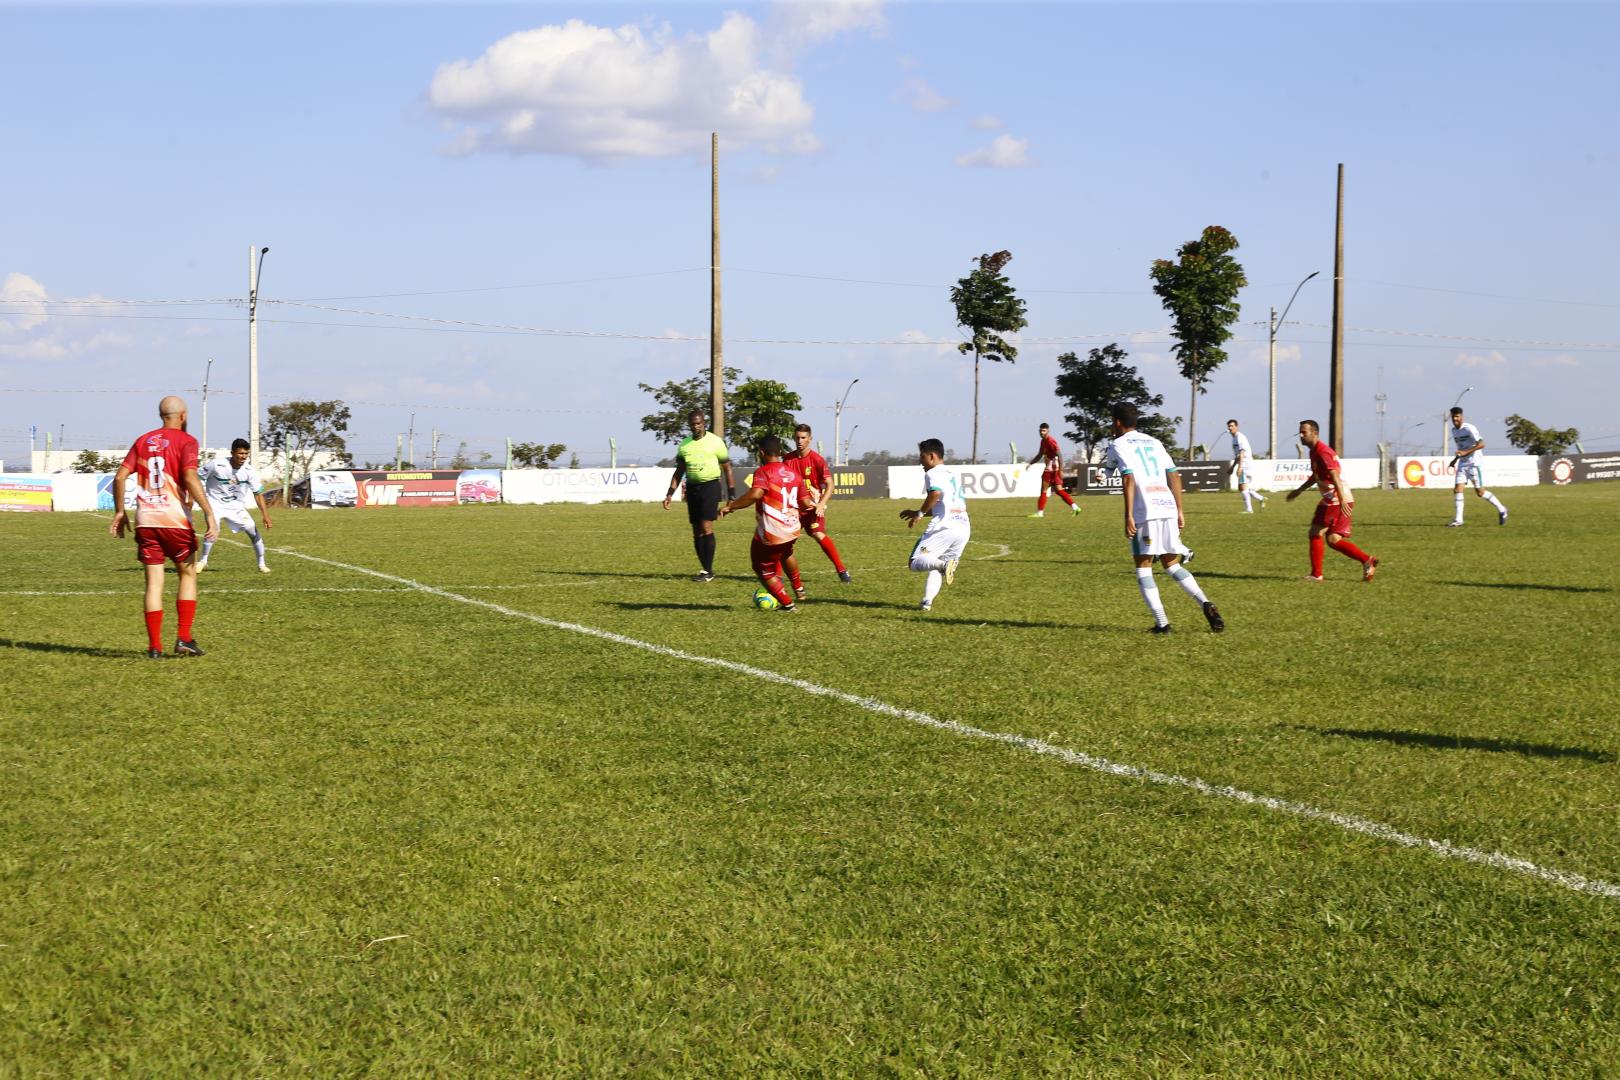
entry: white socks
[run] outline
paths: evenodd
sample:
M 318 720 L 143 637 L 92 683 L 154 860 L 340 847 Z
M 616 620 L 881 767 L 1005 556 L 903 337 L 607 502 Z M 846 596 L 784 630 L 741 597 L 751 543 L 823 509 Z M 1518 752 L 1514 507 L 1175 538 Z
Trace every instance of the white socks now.
M 1154 619 L 1156 625 L 1162 626 L 1168 623 L 1154 577 L 1152 566 L 1137 568 L 1138 585 L 1143 599 Z
M 1454 499 L 1455 503 L 1454 521 L 1462 522 L 1464 518 L 1464 504 L 1465 494 L 1460 491 L 1455 493 Z
M 1499 513 L 1506 513 L 1506 507 L 1494 494 L 1489 491 L 1484 491 L 1481 493 L 1483 498 L 1496 508 Z
M 1252 512 L 1252 498 L 1251 493 L 1248 489 L 1244 489 L 1241 493 L 1243 498 L 1245 512 Z
M 265 563 L 265 545 L 262 534 L 257 530 L 251 534 L 253 547 L 258 561 L 261 565 Z
M 1208 602 L 1206 597 L 1191 573 L 1179 564 L 1168 569 L 1166 574 L 1196 601 L 1201 604 Z
M 930 569 L 927 574 L 923 599 L 924 605 L 930 605 L 937 596 L 944 584 L 944 575 L 940 570 Z

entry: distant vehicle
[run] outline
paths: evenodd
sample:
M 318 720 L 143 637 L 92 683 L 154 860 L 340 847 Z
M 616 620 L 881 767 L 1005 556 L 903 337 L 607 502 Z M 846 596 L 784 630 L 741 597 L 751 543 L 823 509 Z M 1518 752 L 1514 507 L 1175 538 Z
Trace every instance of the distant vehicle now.
M 459 503 L 497 503 L 501 501 L 500 487 L 489 479 L 478 478 L 471 480 L 464 480 L 459 485 Z

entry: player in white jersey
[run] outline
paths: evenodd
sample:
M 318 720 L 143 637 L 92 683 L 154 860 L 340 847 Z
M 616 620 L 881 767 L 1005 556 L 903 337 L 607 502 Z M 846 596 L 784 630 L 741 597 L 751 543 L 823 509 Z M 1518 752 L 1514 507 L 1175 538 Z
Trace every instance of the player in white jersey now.
M 910 569 L 928 574 L 920 610 L 929 611 L 942 586 L 954 583 L 956 570 L 970 537 L 970 522 L 960 479 L 955 471 L 943 465 L 944 445 L 940 439 L 926 439 L 919 443 L 919 461 L 924 469 L 924 500 L 920 508 L 902 510 L 899 515 L 911 528 L 920 518 L 928 517 L 928 524 L 912 550 L 909 562 Z
M 1228 419 L 1227 428 L 1231 441 L 1233 463 L 1231 469 L 1235 476 L 1245 507 L 1244 513 L 1253 513 L 1253 502 L 1257 501 L 1263 511 L 1268 500 L 1259 491 L 1251 489 L 1254 480 L 1252 448 L 1246 434 L 1239 431 L 1239 422 L 1235 419 Z
M 1464 487 L 1472 485 L 1477 496 L 1487 500 L 1497 509 L 1499 525 L 1505 525 L 1509 511 L 1496 496 L 1484 488 L 1482 451 L 1485 444 L 1476 426 L 1464 421 L 1464 411 L 1458 406 L 1450 410 L 1453 442 L 1457 452 L 1450 463 L 1455 469 L 1454 504 L 1454 517 L 1447 527 L 1461 527 L 1464 523 Z
M 1112 408 L 1112 440 L 1104 457 L 1104 467 L 1122 473 L 1125 534 L 1131 542 L 1139 590 L 1155 622 L 1150 632 L 1161 635 L 1172 631 L 1153 574 L 1152 563 L 1158 559 L 1170 578 L 1199 603 L 1212 632 L 1224 631 L 1224 620 L 1182 563 L 1180 529 L 1184 526 L 1181 481 L 1173 461 L 1159 440 L 1136 430 L 1140 412 L 1135 405 L 1123 401 Z
M 249 512 L 251 506 L 256 502 L 265 530 L 273 526 L 262 493 L 262 484 L 252 465 L 248 463 L 250 445 L 245 439 L 235 439 L 228 460 L 213 459 L 202 471 L 203 487 L 221 525 L 228 525 L 233 532 L 247 532 L 252 542 L 260 572 L 269 574 L 263 537 L 254 524 Z M 198 571 L 205 570 L 214 541 L 206 540 L 197 566 Z

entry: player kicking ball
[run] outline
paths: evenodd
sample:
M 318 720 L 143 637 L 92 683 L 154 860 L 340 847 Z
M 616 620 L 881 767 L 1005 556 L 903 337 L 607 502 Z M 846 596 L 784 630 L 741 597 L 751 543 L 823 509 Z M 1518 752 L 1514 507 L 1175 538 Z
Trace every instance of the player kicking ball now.
M 763 463 L 754 471 L 750 490 L 735 500 L 720 507 L 718 516 L 723 517 L 752 505 L 756 510 L 756 528 L 750 551 L 752 566 L 761 584 L 784 612 L 796 612 L 795 599 L 804 599 L 806 594 L 794 553 L 794 544 L 800 533 L 799 511 L 802 482 L 796 467 L 783 462 L 783 443 L 776 435 L 766 435 L 758 442 L 758 453 Z M 788 593 L 782 581 L 784 572 L 792 584 L 793 594 Z
M 944 446 L 941 440 L 934 438 L 919 442 L 919 461 L 924 469 L 924 500 L 920 508 L 901 510 L 899 516 L 910 527 L 925 516 L 930 520 L 913 548 L 909 562 L 910 569 L 927 574 L 923 598 L 919 606 L 921 611 L 929 611 L 941 588 L 954 582 L 957 567 L 970 537 L 971 528 L 960 479 L 955 471 L 943 465 Z
M 852 579 L 833 540 L 826 531 L 825 524 L 827 505 L 832 495 L 833 479 L 828 465 L 823 456 L 812 448 L 812 430 L 809 424 L 801 423 L 796 426 L 794 434 L 796 449 L 786 455 L 784 461 L 799 471 L 802 477 L 800 516 L 803 530 L 810 534 L 830 560 L 841 583 L 850 583 Z
M 250 446 L 247 440 L 238 438 L 232 444 L 228 461 L 213 460 L 203 471 L 203 485 L 208 501 L 221 525 L 229 525 L 233 533 L 248 532 L 256 555 L 258 570 L 262 573 L 271 573 L 266 561 L 265 541 L 248 513 L 250 505 L 256 502 L 265 530 L 273 526 L 262 494 L 263 484 L 249 461 Z M 206 569 L 215 540 L 205 539 L 196 569 L 200 572 Z
M 1167 634 L 1172 631 L 1152 570 L 1155 559 L 1163 566 L 1168 576 L 1199 604 L 1212 632 L 1221 633 L 1225 627 L 1223 618 L 1182 563 L 1181 529 L 1185 524 L 1180 476 L 1173 461 L 1159 440 L 1136 430 L 1140 412 L 1135 405 L 1123 401 L 1112 408 L 1112 440 L 1104 459 L 1104 467 L 1119 471 L 1123 479 L 1124 531 L 1131 544 L 1139 591 L 1154 621 L 1150 633 Z

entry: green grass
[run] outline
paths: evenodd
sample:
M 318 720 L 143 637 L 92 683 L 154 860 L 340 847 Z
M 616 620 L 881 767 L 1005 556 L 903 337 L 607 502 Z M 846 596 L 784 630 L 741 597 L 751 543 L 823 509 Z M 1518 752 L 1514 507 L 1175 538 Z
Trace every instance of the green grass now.
M 9 515 L 0 520 L 0 1076 L 148 1075 L 1031 1074 L 1594 1075 L 1620 1070 L 1620 902 L 1206 795 L 1110 776 L 696 663 L 580 635 L 282 553 L 262 578 L 245 549 L 222 544 L 203 579 L 198 660 L 146 662 L 134 554 L 90 515 Z M 635 505 L 278 514 L 271 545 L 382 571 L 511 608 L 780 673 L 961 723 L 1348 814 L 1605 881 L 1620 881 L 1620 591 L 1615 534 L 1620 485 L 1505 491 L 1514 516 L 1505 530 L 1471 497 L 1469 528 L 1446 531 L 1450 495 L 1364 494 L 1355 538 L 1385 562 L 1373 585 L 1330 551 L 1327 583 L 1303 583 L 1308 500 L 1242 518 L 1235 495 L 1189 497 L 1193 570 L 1228 619 L 1227 634 L 1209 635 L 1191 600 L 1160 576 L 1176 635 L 1149 637 L 1113 500 L 1091 500 L 1082 519 L 1028 520 L 1025 502 L 977 501 L 969 559 L 928 616 L 914 610 L 922 579 L 901 568 L 911 540 L 889 503 L 836 504 L 831 526 L 857 579 L 841 588 L 811 542 L 799 545 L 812 600 L 797 617 L 752 610 L 745 520 L 720 523 L 720 582 L 697 586 L 683 514 Z

